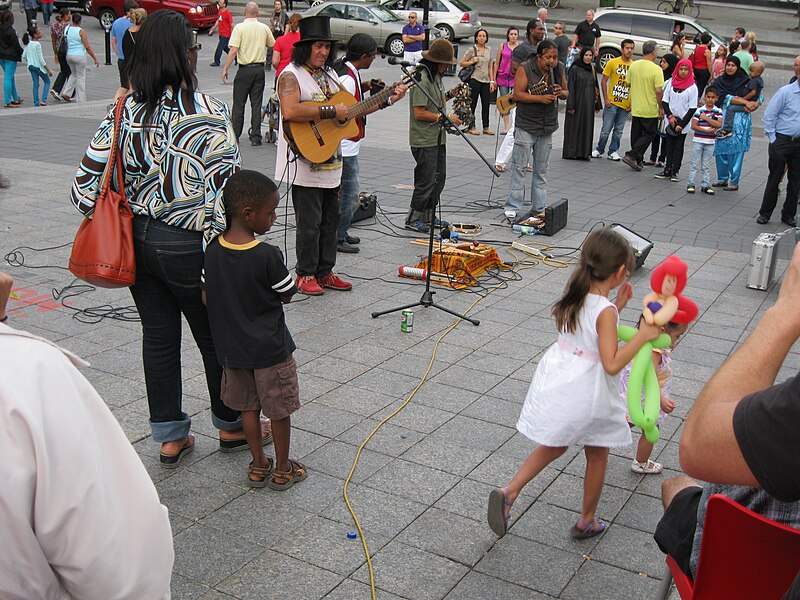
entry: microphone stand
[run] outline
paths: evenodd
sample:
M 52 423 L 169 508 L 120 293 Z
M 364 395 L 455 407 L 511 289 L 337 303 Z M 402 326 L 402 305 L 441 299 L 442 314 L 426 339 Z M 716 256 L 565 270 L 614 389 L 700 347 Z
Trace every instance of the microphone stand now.
M 480 321 L 449 309 L 436 303 L 433 298 L 435 292 L 431 290 L 431 279 L 434 236 L 435 210 L 441 199 L 437 195 L 429 210 L 429 238 L 427 266 L 425 280 L 425 289 L 419 301 L 405 305 L 371 313 L 373 318 L 414 307 L 421 306 L 426 308 L 433 307 L 478 326 Z M 439 106 L 437 102 L 427 91 L 424 87 L 417 86 L 417 89 L 423 92 L 433 106 L 435 106 L 440 115 L 438 122 L 439 129 L 438 133 L 437 148 L 442 145 L 443 136 L 448 123 L 467 143 L 483 161 L 496 177 L 500 176 L 499 172 L 495 170 L 493 166 L 463 133 L 449 117 L 443 107 Z M 437 151 L 435 171 L 435 183 L 438 183 L 440 177 L 439 152 Z M 405 66 L 400 66 L 406 76 L 412 76 Z M 413 77 L 421 77 L 421 73 L 417 73 Z

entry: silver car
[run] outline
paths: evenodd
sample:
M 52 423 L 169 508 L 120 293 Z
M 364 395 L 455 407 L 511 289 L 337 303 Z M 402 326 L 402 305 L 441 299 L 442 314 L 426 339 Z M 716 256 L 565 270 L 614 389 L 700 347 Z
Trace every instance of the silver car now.
M 452 42 L 465 38 L 473 38 L 476 30 L 481 26 L 478 12 L 472 9 L 462 0 L 430 0 L 429 25 L 438 29 L 441 33 L 441 37 Z M 417 12 L 418 22 L 422 25 L 424 10 L 424 0 L 380 0 L 379 5 L 389 8 L 407 21 L 410 12 Z
M 402 56 L 404 51 L 404 44 L 402 40 L 402 29 L 406 21 L 384 6 L 361 2 L 348 2 L 330 1 L 314 6 L 303 13 L 303 17 L 317 15 L 330 17 L 330 25 L 333 38 L 338 42 L 345 43 L 356 33 L 365 33 L 371 36 L 385 53 L 395 56 Z

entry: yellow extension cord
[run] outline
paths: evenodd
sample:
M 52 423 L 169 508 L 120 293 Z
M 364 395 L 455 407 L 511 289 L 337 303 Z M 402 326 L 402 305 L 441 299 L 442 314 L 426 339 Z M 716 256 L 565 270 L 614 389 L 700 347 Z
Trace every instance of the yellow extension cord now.
M 357 467 L 362 451 L 377 432 L 389 421 L 403 410 L 410 402 L 426 381 L 434 363 L 439 345 L 450 332 L 457 327 L 462 319 L 458 319 L 441 334 L 435 343 L 429 363 L 420 381 L 410 394 L 396 410 L 379 422 L 366 438 L 359 446 L 349 473 L 344 483 L 343 492 L 344 501 L 357 529 L 362 545 L 368 567 L 372 600 L 377 600 L 374 571 L 367 543 L 359 520 L 349 500 L 348 493 L 348 487 Z M 508 248 L 507 251 L 517 260 L 517 264 L 526 264 L 527 266 L 520 267 L 516 270 L 523 270 L 535 267 L 540 263 L 556 268 L 565 268 L 569 267 L 569 262 L 556 259 L 527 259 L 522 261 Z M 475 306 L 489 295 L 503 286 L 505 281 L 490 289 L 486 294 L 477 298 L 467 309 L 464 314 L 467 315 Z M 552 250 L 551 246 L 537 242 L 536 245 L 541 246 L 546 250 Z

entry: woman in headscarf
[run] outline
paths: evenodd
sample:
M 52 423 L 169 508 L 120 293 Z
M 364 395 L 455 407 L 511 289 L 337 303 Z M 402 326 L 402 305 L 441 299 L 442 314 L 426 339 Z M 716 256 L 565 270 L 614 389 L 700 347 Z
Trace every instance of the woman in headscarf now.
M 750 112 L 742 112 L 735 115 L 733 125 L 733 133 L 730 137 L 718 139 L 715 145 L 714 154 L 716 158 L 717 176 L 717 181 L 713 183 L 713 187 L 722 187 L 727 191 L 736 191 L 741 174 L 744 155 L 750 148 L 752 129 L 752 121 Z M 715 80 L 714 85 L 720 95 L 716 105 L 724 109 L 732 102 L 737 103 L 747 103 L 740 97 L 746 94 L 746 86 L 750 78 L 741 67 L 738 57 L 728 56 L 723 74 Z
M 659 134 L 654 139 L 651 146 L 651 150 L 650 159 L 644 163 L 647 165 L 655 165 L 661 168 L 665 167 L 665 149 L 663 141 L 665 137 L 664 128 L 659 126 Z M 669 80 L 672 76 L 679 59 L 678 56 L 672 53 L 667 53 L 660 59 L 660 66 L 664 72 L 663 77 L 665 82 Z M 662 150 L 659 156 L 659 149 Z
M 593 51 L 591 47 L 582 47 L 578 56 L 569 68 L 567 77 L 570 94 L 567 100 L 563 143 L 562 158 L 569 159 L 589 160 L 591 155 L 595 113 L 602 108 L 599 97 L 599 88 L 593 64 Z
M 682 162 L 684 147 L 688 126 L 697 108 L 698 94 L 691 62 L 687 57 L 678 61 L 673 77 L 666 81 L 663 88 L 662 105 L 664 109 L 664 118 L 665 138 L 664 143 L 665 163 L 664 170 L 654 177 L 679 181 L 678 174 Z

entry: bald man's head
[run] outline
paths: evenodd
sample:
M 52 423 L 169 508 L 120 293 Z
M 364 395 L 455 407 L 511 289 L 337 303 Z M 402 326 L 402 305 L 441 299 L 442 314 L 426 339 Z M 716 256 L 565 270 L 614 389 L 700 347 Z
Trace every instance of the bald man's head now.
M 244 12 L 244 16 L 248 18 L 253 18 L 259 16 L 259 9 L 258 5 L 254 2 L 248 2 L 245 6 Z

